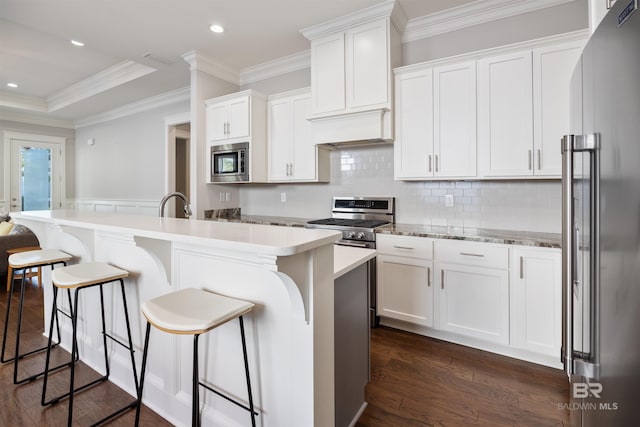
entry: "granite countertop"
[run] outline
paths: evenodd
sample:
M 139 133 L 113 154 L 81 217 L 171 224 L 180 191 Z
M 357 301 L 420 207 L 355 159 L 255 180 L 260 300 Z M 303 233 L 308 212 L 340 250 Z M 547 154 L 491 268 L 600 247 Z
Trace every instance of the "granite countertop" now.
M 554 248 L 561 248 L 561 234 L 552 233 L 475 228 L 438 226 L 414 224 L 392 224 L 376 228 L 376 233 L 446 239 L 474 241 L 480 242 Z M 219 211 L 210 211 L 204 212 L 207 220 L 282 226 L 302 227 L 311 219 L 303 218 L 270 216 L 250 215 L 238 215 L 238 210 L 224 210 L 221 215 Z

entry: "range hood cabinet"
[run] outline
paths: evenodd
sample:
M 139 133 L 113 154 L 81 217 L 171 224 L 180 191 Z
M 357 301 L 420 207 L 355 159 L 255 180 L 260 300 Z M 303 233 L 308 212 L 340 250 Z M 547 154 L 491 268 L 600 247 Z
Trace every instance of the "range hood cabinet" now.
M 312 124 L 312 138 L 313 144 L 337 147 L 345 147 L 357 145 L 386 144 L 393 142 L 392 121 L 391 119 L 392 113 L 383 109 L 377 109 L 368 111 L 315 118 L 309 118 Z

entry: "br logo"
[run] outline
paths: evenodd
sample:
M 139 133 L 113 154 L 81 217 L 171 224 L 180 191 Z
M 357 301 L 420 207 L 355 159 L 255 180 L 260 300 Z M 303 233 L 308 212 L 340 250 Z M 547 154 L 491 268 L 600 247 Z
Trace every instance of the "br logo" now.
M 573 383 L 573 398 L 588 398 L 590 395 L 596 398 L 600 398 L 600 394 L 603 388 L 602 384 L 598 383 Z

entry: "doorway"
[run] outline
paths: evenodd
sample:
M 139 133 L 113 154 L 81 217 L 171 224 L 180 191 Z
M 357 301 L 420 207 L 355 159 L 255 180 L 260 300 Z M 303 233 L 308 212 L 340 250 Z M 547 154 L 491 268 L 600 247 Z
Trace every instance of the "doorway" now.
M 191 200 L 190 187 L 191 182 L 190 177 L 190 144 L 191 140 L 190 125 L 190 113 L 184 113 L 165 118 L 166 140 L 166 176 L 165 195 L 176 191 L 185 195 L 188 200 Z M 167 215 L 171 217 L 184 218 L 183 203 L 179 199 L 175 198 L 172 202 L 167 205 Z
M 62 208 L 64 181 L 64 152 L 66 138 L 31 134 L 7 133 L 5 136 L 5 165 L 8 157 L 9 165 L 9 177 L 5 172 L 5 189 L 9 186 L 9 211 L 48 210 Z

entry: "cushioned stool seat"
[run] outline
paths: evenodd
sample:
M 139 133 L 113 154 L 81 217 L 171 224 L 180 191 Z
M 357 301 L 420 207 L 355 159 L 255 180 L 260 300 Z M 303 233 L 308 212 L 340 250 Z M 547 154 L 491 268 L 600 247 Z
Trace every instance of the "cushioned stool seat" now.
M 48 346 L 43 347 L 20 354 L 20 341 L 22 321 L 22 317 L 25 289 L 26 270 L 35 268 L 39 269 L 46 266 L 51 266 L 53 270 L 55 264 L 64 264 L 72 258 L 72 256 L 62 251 L 51 249 L 36 249 L 13 253 L 8 258 L 8 263 L 11 274 L 8 279 L 9 283 L 8 296 L 2 347 L 0 358 L 2 362 L 14 361 L 14 375 L 13 380 L 14 384 L 19 384 L 33 380 L 43 375 L 44 371 L 20 380 L 18 380 L 18 368 L 19 360 L 34 353 L 45 350 Z M 22 269 L 21 279 L 16 338 L 15 351 L 14 357 L 9 359 L 5 359 L 6 341 L 11 308 L 11 302 L 14 289 L 14 281 L 16 274 Z M 58 341 L 55 345 L 59 344 L 60 335 L 58 318 L 57 314 L 59 310 L 55 310 L 52 314 L 52 321 L 57 325 Z M 52 368 L 56 369 L 68 365 L 67 364 Z
M 254 409 L 249 372 L 243 319 L 243 315 L 251 311 L 255 305 L 250 302 L 228 297 L 199 289 L 188 288 L 158 297 L 143 303 L 141 309 L 147 321 L 142 365 L 140 377 L 140 386 L 138 396 L 138 405 L 135 425 L 138 426 L 140 408 L 142 397 L 149 343 L 150 326 L 172 334 L 188 334 L 194 336 L 193 351 L 192 409 L 192 426 L 200 426 L 199 401 L 199 386 L 202 386 L 251 413 L 252 426 L 256 425 L 255 417 L 257 413 Z M 198 373 L 198 336 L 236 318 L 239 320 L 243 353 L 249 405 L 247 406 L 201 382 Z
M 55 270 L 52 274 L 52 280 L 55 286 L 59 288 L 74 288 L 85 287 L 100 283 L 105 283 L 128 277 L 128 272 L 108 264 L 99 262 L 89 262 L 74 265 Z

